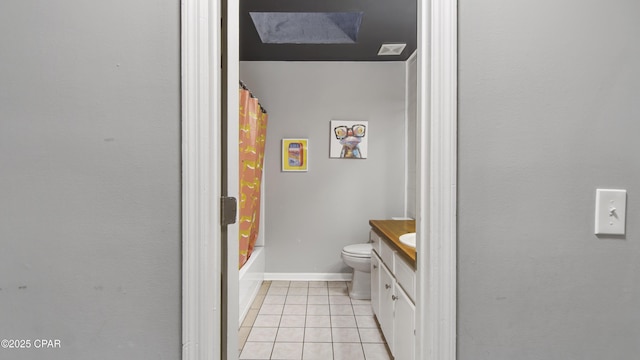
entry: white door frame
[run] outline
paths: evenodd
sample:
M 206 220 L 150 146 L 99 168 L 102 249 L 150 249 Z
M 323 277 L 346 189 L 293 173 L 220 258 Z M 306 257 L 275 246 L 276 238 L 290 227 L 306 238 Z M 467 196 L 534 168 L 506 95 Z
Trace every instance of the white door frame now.
M 220 208 L 221 186 L 221 64 L 221 9 L 220 2 L 215 0 L 182 0 L 181 7 L 182 115 L 182 297 L 182 360 L 212 360 L 221 358 L 222 319 L 221 315 L 221 296 L 222 282 Z
M 221 149 L 221 55 L 220 2 L 215 0 L 182 0 L 182 127 L 183 289 L 182 330 L 183 360 L 222 360 L 220 351 L 223 334 L 221 327 L 221 246 L 220 219 Z M 447 0 L 419 0 L 418 58 L 418 130 L 419 134 L 418 153 L 418 259 L 418 299 L 426 299 L 417 305 L 417 359 L 434 360 L 456 360 L 456 258 L 457 80 L 457 2 Z
M 416 359 L 441 360 L 456 360 L 457 258 L 456 234 L 457 174 L 457 1 L 445 0 L 418 1 L 418 53 L 418 137 L 423 140 L 418 142 L 418 200 L 417 231 L 419 236 L 417 250 L 417 299 L 423 299 L 416 307 L 417 311 L 416 327 L 417 335 Z

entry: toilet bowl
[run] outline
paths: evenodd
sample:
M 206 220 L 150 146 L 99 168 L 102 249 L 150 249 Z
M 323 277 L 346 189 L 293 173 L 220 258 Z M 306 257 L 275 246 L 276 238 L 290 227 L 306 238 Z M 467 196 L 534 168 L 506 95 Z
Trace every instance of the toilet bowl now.
M 365 244 L 357 244 L 345 246 L 342 251 L 342 257 L 345 264 L 353 268 L 353 274 L 351 284 L 349 291 L 349 296 L 353 299 L 358 299 L 363 300 L 371 298 L 371 267 L 371 256 L 372 246 L 369 242 Z

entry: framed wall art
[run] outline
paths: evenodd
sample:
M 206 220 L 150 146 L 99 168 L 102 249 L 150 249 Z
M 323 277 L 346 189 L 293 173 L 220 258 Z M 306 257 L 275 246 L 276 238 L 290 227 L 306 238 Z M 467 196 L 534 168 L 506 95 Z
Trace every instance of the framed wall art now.
M 330 158 L 357 159 L 366 159 L 368 152 L 368 121 L 352 121 L 332 120 L 330 123 Z
M 282 171 L 288 172 L 291 171 L 296 171 L 301 172 L 308 171 L 308 139 L 282 139 Z

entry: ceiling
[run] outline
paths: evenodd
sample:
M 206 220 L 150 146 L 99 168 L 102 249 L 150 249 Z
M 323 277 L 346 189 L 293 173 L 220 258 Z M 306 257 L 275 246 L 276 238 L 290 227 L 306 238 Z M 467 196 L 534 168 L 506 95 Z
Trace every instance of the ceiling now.
M 406 61 L 416 48 L 417 38 L 417 0 L 324 0 L 320 1 L 308 0 L 240 0 L 240 60 L 245 61 Z M 355 42 L 334 44 L 289 43 L 263 43 L 249 12 L 319 13 L 362 12 L 361 22 Z M 380 48 L 383 43 L 406 43 L 407 45 L 400 55 L 381 56 L 377 55 Z M 309 30 L 300 29 L 301 33 Z

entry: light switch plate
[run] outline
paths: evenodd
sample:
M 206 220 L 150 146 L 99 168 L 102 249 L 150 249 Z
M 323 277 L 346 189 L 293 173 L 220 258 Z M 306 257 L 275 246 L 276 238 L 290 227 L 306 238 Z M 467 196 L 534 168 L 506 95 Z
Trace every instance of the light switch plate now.
M 596 196 L 595 231 L 596 235 L 625 235 L 626 204 L 626 190 L 614 189 L 597 189 Z

